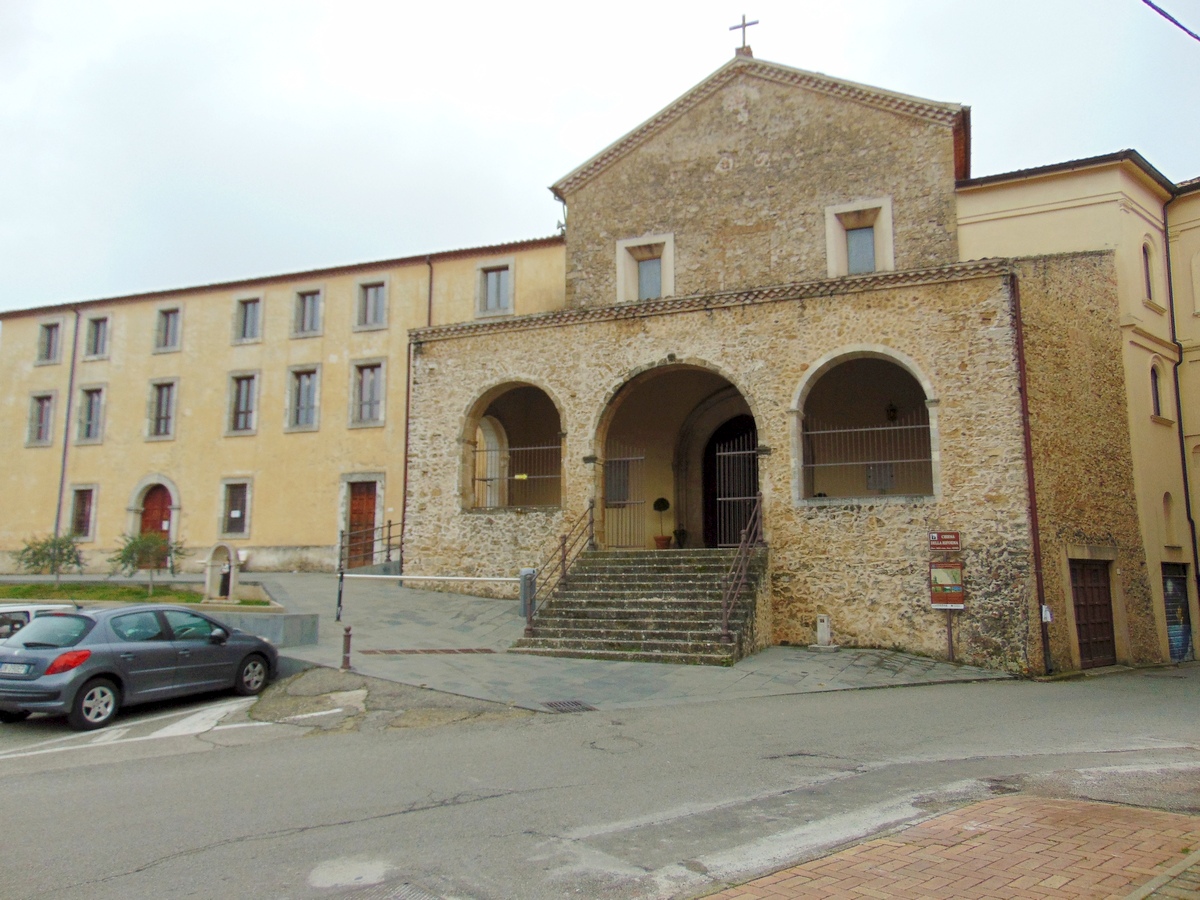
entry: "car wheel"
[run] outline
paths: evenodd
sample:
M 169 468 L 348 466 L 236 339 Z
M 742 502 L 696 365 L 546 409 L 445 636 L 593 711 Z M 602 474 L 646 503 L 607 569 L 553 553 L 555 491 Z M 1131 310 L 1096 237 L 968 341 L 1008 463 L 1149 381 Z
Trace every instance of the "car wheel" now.
M 0 711 L 0 723 L 7 724 L 14 724 L 23 721 L 30 716 L 30 711 L 18 711 L 14 712 Z
M 68 723 L 74 730 L 89 730 L 105 727 L 116 715 L 120 706 L 119 692 L 115 684 L 108 679 L 96 678 L 84 684 L 77 693 L 68 716 Z
M 258 654 L 252 654 L 244 659 L 239 668 L 234 688 L 237 693 L 244 696 L 251 696 L 259 694 L 265 688 L 269 672 L 266 660 Z

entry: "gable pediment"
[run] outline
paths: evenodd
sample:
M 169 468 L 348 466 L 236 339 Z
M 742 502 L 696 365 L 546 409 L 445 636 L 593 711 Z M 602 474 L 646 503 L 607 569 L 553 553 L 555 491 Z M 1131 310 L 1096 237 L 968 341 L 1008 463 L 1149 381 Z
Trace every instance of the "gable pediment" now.
M 969 108 L 956 104 L 940 103 L 826 76 L 822 74 L 740 56 L 735 58 L 685 94 L 551 186 L 556 197 L 562 199 L 669 127 L 699 105 L 740 78 L 746 77 L 838 99 L 956 129 L 966 129 L 965 121 Z

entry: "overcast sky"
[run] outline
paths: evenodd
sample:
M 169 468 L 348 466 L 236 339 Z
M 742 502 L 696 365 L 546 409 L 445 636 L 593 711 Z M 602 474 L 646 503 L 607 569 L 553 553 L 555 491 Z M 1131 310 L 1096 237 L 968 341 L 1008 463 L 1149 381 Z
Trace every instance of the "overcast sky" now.
M 974 176 L 1134 148 L 1174 182 L 1200 176 L 1200 45 L 1138 0 L 755 0 L 747 5 L 701 0 L 591 4 L 512 2 L 422 4 L 360 0 L 0 0 L 0 311 L 553 235 L 562 211 L 546 187 L 728 62 L 741 37 L 728 29 L 744 14 L 761 22 L 747 32 L 755 57 L 972 108 Z M 1200 0 L 1157 0 L 1193 31 L 1200 31 Z

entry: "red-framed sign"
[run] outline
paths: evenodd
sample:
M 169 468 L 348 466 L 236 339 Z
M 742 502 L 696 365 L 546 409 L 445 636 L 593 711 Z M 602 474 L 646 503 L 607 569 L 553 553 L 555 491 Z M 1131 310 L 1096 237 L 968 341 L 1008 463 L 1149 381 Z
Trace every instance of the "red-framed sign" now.
M 929 550 L 937 552 L 960 551 L 961 547 L 960 532 L 929 532 Z

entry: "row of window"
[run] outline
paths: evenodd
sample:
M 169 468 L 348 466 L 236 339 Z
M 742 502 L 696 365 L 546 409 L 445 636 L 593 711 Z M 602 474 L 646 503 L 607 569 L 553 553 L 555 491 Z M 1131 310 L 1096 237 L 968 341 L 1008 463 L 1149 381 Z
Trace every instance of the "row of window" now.
M 385 410 L 385 364 L 383 360 L 368 360 L 353 365 L 349 416 L 351 428 L 383 425 Z M 289 368 L 289 391 L 285 431 L 315 430 L 319 424 L 321 366 L 314 364 Z M 230 375 L 226 432 L 231 435 L 256 433 L 258 425 L 260 375 L 248 372 Z M 171 439 L 176 433 L 179 378 L 152 380 L 148 401 L 146 439 Z M 75 443 L 99 443 L 103 437 L 106 387 L 85 385 L 80 391 Z M 53 440 L 55 392 L 42 392 L 31 397 L 27 444 L 31 446 L 49 446 Z
M 226 538 L 248 537 L 251 493 L 251 479 L 226 479 L 221 482 L 222 498 L 220 536 Z M 69 535 L 81 541 L 91 541 L 96 539 L 95 526 L 98 490 L 97 485 L 73 486 L 71 496 L 71 514 L 69 524 Z
M 512 264 L 482 266 L 478 269 L 477 312 L 482 316 L 511 313 L 513 306 Z M 363 281 L 358 285 L 353 324 L 355 331 L 386 328 L 388 320 L 388 285 L 386 280 Z M 319 289 L 296 291 L 290 333 L 293 338 L 320 336 L 323 328 L 323 292 Z M 261 340 L 264 317 L 262 296 L 237 299 L 234 307 L 233 343 L 247 343 Z M 155 352 L 171 352 L 181 349 L 182 331 L 182 307 L 164 307 L 157 311 L 152 347 Z M 110 321 L 106 315 L 87 319 L 84 343 L 84 360 L 108 357 Z M 36 361 L 40 364 L 59 363 L 62 357 L 62 322 L 44 322 L 39 329 Z

